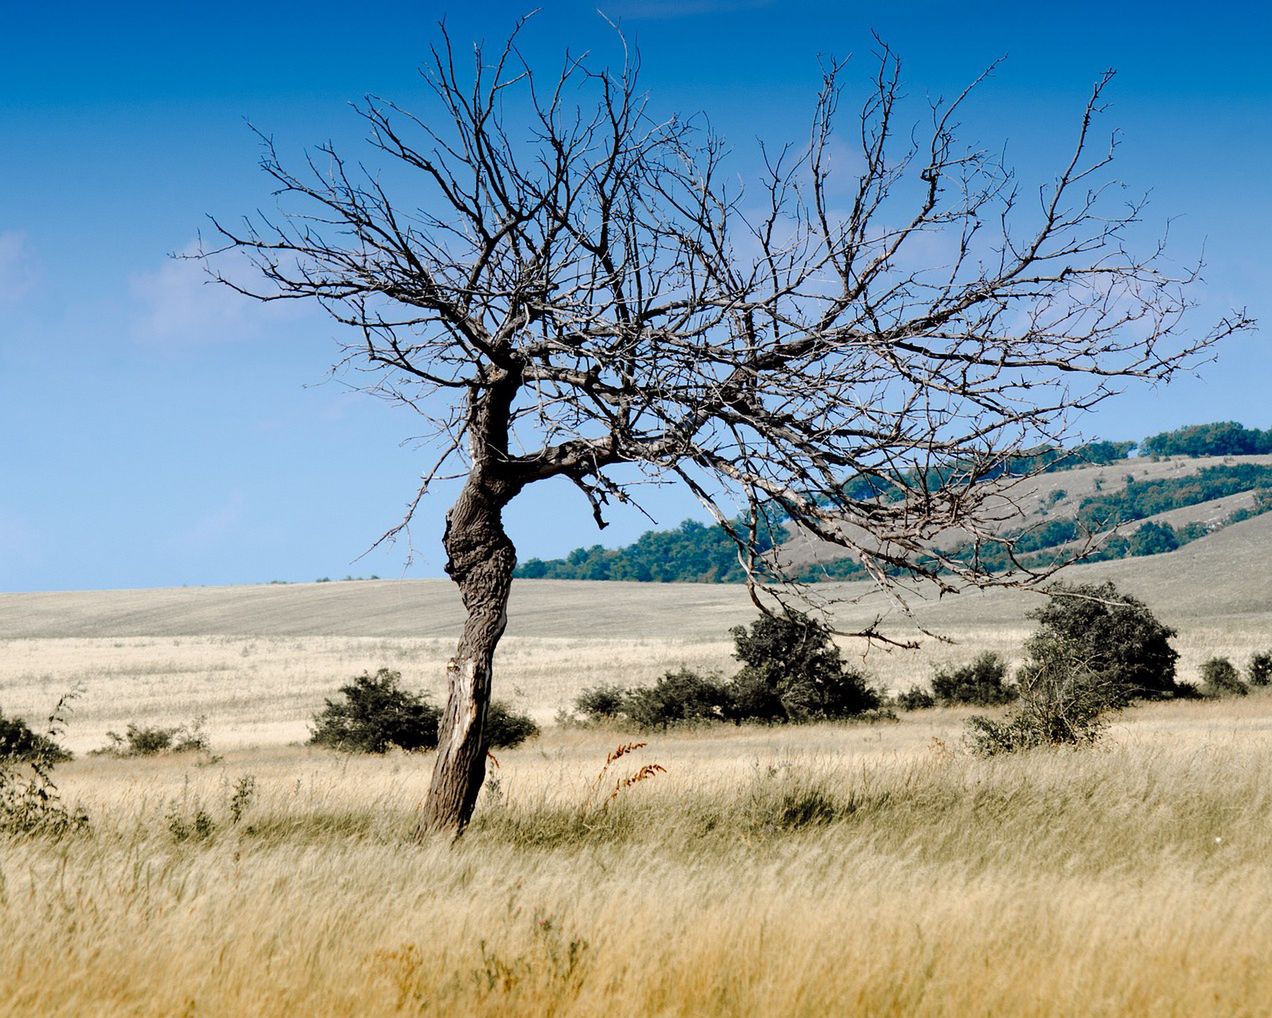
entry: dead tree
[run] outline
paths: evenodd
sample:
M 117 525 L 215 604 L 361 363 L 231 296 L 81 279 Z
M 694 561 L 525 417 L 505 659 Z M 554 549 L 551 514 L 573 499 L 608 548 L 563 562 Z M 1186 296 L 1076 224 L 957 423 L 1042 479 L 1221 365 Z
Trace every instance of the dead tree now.
M 845 144 L 837 143 L 844 65 L 826 65 L 807 143 L 766 152 L 756 186 L 745 191 L 726 182 L 727 149 L 700 120 L 657 116 L 637 85 L 638 58 L 627 50 L 617 71 L 570 56 L 545 80 L 518 51 L 518 29 L 503 47 L 461 61 L 444 31 L 422 72 L 432 106 L 424 116 L 371 96 L 358 108 L 386 172 L 347 162 L 329 143 L 292 172 L 265 137 L 262 166 L 278 185 L 279 211 L 216 227 L 223 241 L 206 253 L 248 252 L 263 278 L 249 293 L 262 300 L 312 300 L 351 331 L 344 367 L 368 372 L 363 387 L 398 400 L 430 421 L 437 454 L 395 534 L 447 471 L 465 479 L 445 528 L 446 570 L 459 589 L 468 617 L 448 672 L 449 688 L 422 830 L 460 832 L 470 819 L 485 770 L 484 717 L 516 559 L 502 512 L 527 484 L 567 477 L 589 502 L 599 526 L 609 500 L 630 501 L 637 472 L 683 481 L 735 539 L 758 605 L 791 592 L 788 576 L 760 551 L 787 525 L 843 546 L 887 589 L 922 581 L 941 589 L 1036 582 L 1037 571 L 991 575 L 937 539 L 955 530 L 974 542 L 1003 542 L 1000 517 L 1020 474 L 1003 468 L 1028 446 L 1070 438 L 1074 417 L 1133 379 L 1166 380 L 1249 320 L 1240 312 L 1181 340 L 1193 273 L 1170 273 L 1158 245 L 1136 255 L 1129 248 L 1142 206 L 1120 206 L 1103 174 L 1113 153 L 1092 134 L 1110 74 L 1098 81 L 1078 122 L 1071 156 L 1038 192 L 1023 191 L 998 157 L 955 140 L 955 116 L 969 94 L 932 105 L 921 132 L 899 127 L 899 61 L 883 46 Z

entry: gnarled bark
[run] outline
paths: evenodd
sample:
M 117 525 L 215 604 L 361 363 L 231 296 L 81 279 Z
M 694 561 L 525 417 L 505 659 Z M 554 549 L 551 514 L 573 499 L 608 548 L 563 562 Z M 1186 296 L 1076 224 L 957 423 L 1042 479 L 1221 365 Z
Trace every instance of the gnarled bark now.
M 449 558 L 445 569 L 458 586 L 467 616 L 457 651 L 448 666 L 448 696 L 440 724 L 437 756 L 419 827 L 421 833 L 461 833 L 471 817 L 484 777 L 488 742 L 485 731 L 485 720 L 491 693 L 493 655 L 506 626 L 508 600 L 516 558 L 515 550 L 502 525 L 502 510 L 510 495 L 506 488 L 490 484 L 483 471 L 474 473 L 448 514 L 444 543 Z

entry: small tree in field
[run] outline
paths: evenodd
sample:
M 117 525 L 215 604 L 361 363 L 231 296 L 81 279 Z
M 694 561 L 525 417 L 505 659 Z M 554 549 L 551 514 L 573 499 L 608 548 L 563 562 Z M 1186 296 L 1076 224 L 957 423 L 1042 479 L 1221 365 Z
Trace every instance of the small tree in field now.
M 1272 684 L 1272 651 L 1267 652 L 1257 652 L 1251 655 L 1247 670 L 1249 685 L 1256 687 L 1263 687 Z
M 386 753 L 392 746 L 409 751 L 436 747 L 440 710 L 428 702 L 427 697 L 400 687 L 400 673 L 382 667 L 373 677 L 368 672 L 356 677 L 339 689 L 339 697 L 326 700 L 324 708 L 316 715 L 310 740 L 312 744 L 353 752 Z
M 263 300 L 312 300 L 348 329 L 347 365 L 368 371 L 366 386 L 427 419 L 436 455 L 394 536 L 439 478 L 455 467 L 464 484 L 446 519 L 446 565 L 468 613 L 454 658 L 422 830 L 458 832 L 468 823 L 485 771 L 492 659 L 503 631 L 516 554 L 502 514 L 525 487 L 559 477 L 574 484 L 602 527 L 609 500 L 629 501 L 640 473 L 679 480 L 702 501 L 735 542 L 757 604 L 769 611 L 793 589 L 781 563 L 766 555 L 786 524 L 843 547 L 884 587 L 928 579 L 943 589 L 1037 581 L 1036 574 L 993 575 L 935 538 L 955 530 L 972 542 L 1013 546 L 997 519 L 1023 449 L 1068 438 L 1070 419 L 1133 378 L 1164 380 L 1248 319 L 1238 314 L 1179 343 L 1190 277 L 1173 276 L 1155 248 L 1134 254 L 1131 233 L 1142 207 L 1109 193 L 1109 151 L 1093 135 L 1110 75 L 1100 78 L 1079 116 L 1072 147 L 1040 194 L 1021 186 L 989 147 L 961 143 L 954 134 L 963 95 L 925 111 L 923 128 L 903 123 L 899 60 L 883 47 L 860 106 L 840 141 L 845 64 L 827 64 L 802 147 L 770 148 L 748 191 L 738 189 L 727 148 L 699 119 L 666 115 L 641 90 L 634 50 L 613 70 L 570 56 L 546 79 L 517 48 L 517 30 L 503 47 L 461 59 L 444 33 L 423 70 L 427 108 L 418 115 L 373 96 L 360 106 L 373 154 L 393 165 L 390 174 L 324 146 L 292 171 L 266 140 L 262 166 L 276 185 L 280 212 L 217 228 L 227 248 L 246 252 L 260 270 L 260 285 L 231 284 Z
M 1121 705 L 1136 699 L 1154 699 L 1179 695 L 1184 692 L 1174 679 L 1178 654 L 1170 644 L 1177 631 L 1161 623 L 1140 599 L 1119 592 L 1111 581 L 1100 585 L 1056 584 L 1049 591 L 1053 595 L 1045 606 L 1028 614 L 1040 627 L 1023 645 L 1027 656 L 1026 668 L 1047 669 L 1079 668 L 1099 678 L 1099 684 Z
M 846 665 L 826 626 L 804 614 L 790 613 L 780 616 L 763 616 L 748 627 L 735 627 L 730 631 L 735 641 L 735 655 L 744 665 L 731 681 L 731 710 L 738 719 L 773 721 L 802 721 L 848 717 L 880 706 L 879 696 L 868 686 L 864 674 Z
M 1248 694 L 1249 688 L 1241 679 L 1237 669 L 1228 658 L 1212 657 L 1204 662 L 1201 667 L 1202 689 L 1203 694 L 1210 697 L 1243 696 Z
M 1017 691 L 1006 683 L 1008 668 L 1007 662 L 998 654 L 991 652 L 982 652 L 971 663 L 960 666 L 947 666 L 936 669 L 932 679 L 932 691 L 935 699 L 946 705 L 970 705 L 985 706 L 1006 703 L 1016 698 Z

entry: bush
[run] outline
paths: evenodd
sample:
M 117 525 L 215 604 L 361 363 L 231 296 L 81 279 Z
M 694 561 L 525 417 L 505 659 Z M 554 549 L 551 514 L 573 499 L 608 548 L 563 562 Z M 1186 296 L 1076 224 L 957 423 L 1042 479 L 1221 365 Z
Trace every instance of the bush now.
M 1106 726 L 1108 714 L 1121 708 L 1125 703 L 1118 686 L 1101 673 L 1093 672 L 1078 661 L 1061 657 L 1022 666 L 1017 677 L 1017 706 L 1001 721 L 977 715 L 967 720 L 972 748 L 985 756 L 1040 747 L 1090 744 L 1097 740 Z
M 139 726 L 130 722 L 122 736 L 114 731 L 107 731 L 108 744 L 100 749 L 93 751 L 94 755 L 101 754 L 121 757 L 150 756 L 162 753 L 209 752 L 210 746 L 203 728 L 206 718 L 201 716 L 186 725 L 169 727 L 155 726 Z
M 897 693 L 893 699 L 894 705 L 904 710 L 916 710 L 933 708 L 937 702 L 933 693 L 922 687 L 915 685 L 904 691 Z
M 56 743 L 56 737 L 63 731 L 72 700 L 79 694 L 74 690 L 60 699 L 49 716 L 45 733 L 33 733 L 24 722 L 8 719 L 5 730 L 14 736 L 0 751 L 0 834 L 39 834 L 57 837 L 85 828 L 88 823 L 87 815 L 78 809 L 68 809 L 63 803 L 52 775 L 56 765 L 70 755 Z
M 998 654 L 991 652 L 982 652 L 969 664 L 955 668 L 947 667 L 938 668 L 934 673 L 932 681 L 932 691 L 935 699 L 944 705 L 964 705 L 987 706 L 1006 703 L 1015 698 L 1017 692 L 1005 683 L 1008 669 L 1006 661 Z
M 1175 670 L 1178 655 L 1169 642 L 1177 631 L 1159 622 L 1142 601 L 1118 591 L 1111 581 L 1100 585 L 1075 585 L 1055 584 L 1050 590 L 1051 598 L 1045 606 L 1027 615 L 1041 624 L 1024 646 L 1028 659 L 1036 664 L 1063 661 L 1100 677 L 1100 682 L 1110 684 L 1122 704 L 1138 698 L 1153 699 L 1187 694 L 1187 690 L 1176 683 Z
M 630 693 L 629 688 L 613 684 L 603 684 L 598 686 L 584 689 L 576 698 L 574 702 L 575 709 L 589 720 L 594 721 L 617 718 L 625 712 L 625 705 Z
M 510 705 L 502 701 L 492 701 L 487 712 L 485 730 L 487 744 L 493 748 L 512 748 L 540 734 L 540 728 L 529 715 L 518 712 Z
M 382 667 L 373 677 L 365 672 L 338 690 L 343 699 L 326 699 L 324 709 L 314 716 L 310 743 L 351 752 L 382 753 L 395 746 L 407 751 L 436 748 L 441 710 L 427 701 L 427 696 L 400 688 L 400 673 Z
M 826 626 L 795 611 L 780 617 L 763 616 L 748 628 L 740 626 L 729 630 L 735 641 L 735 656 L 744 665 L 729 684 L 732 717 L 736 720 L 792 721 L 797 722 L 853 716 L 879 707 L 880 696 L 869 687 L 866 673 L 846 665 Z
M 1176 550 L 1180 545 L 1178 535 L 1170 524 L 1150 521 L 1144 523 L 1134 532 L 1129 541 L 1129 554 L 1136 557 L 1167 553 Z
M 678 723 L 722 720 L 732 699 L 725 685 L 716 675 L 703 676 L 684 667 L 677 671 L 665 673 L 653 686 L 634 689 L 625 700 L 623 711 L 634 723 L 646 728 L 665 727 Z
M 1252 655 L 1248 667 L 1248 681 L 1250 686 L 1263 687 L 1272 684 L 1272 651 L 1258 652 Z
M 1210 697 L 1243 696 L 1249 692 L 1248 687 L 1241 680 L 1237 669 L 1227 658 L 1213 657 L 1204 662 L 1201 668 L 1202 686 L 1203 694 Z
M 7 717 L 0 710 L 0 760 L 27 763 L 37 759 L 44 760 L 51 764 L 66 762 L 72 759 L 72 754 L 48 736 L 32 731 L 23 718 Z

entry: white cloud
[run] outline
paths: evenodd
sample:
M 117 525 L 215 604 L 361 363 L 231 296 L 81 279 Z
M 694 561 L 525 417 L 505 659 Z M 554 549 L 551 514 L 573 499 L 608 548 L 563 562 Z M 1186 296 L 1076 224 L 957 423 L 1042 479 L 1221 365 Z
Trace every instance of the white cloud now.
M 27 235 L 20 231 L 0 231 L 0 304 L 15 303 L 27 294 L 33 288 L 36 278 L 36 273 Z
M 153 272 L 134 275 L 129 282 L 134 304 L 132 327 L 135 338 L 144 342 L 184 345 L 201 345 L 255 338 L 272 321 L 295 314 L 278 305 L 264 305 L 209 276 L 202 260 L 195 257 L 198 249 L 192 242 L 176 257 L 169 258 Z M 254 283 L 252 266 L 244 259 L 232 260 L 232 256 L 222 256 L 215 267 L 227 278 L 250 289 Z

